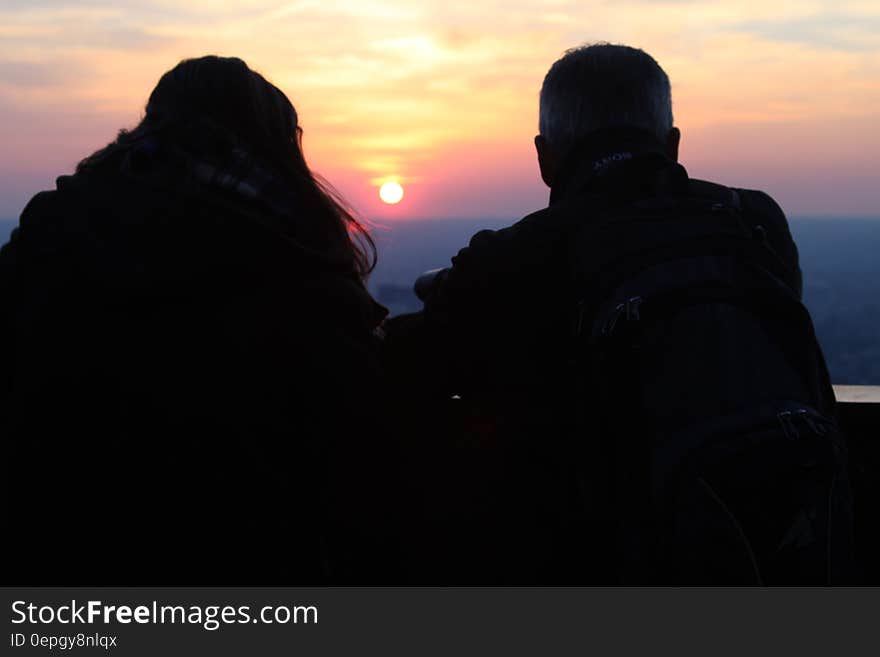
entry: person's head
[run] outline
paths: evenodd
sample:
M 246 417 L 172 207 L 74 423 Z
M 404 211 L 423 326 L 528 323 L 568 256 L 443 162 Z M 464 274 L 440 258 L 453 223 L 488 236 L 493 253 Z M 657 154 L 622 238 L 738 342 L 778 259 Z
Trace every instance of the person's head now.
M 669 155 L 677 160 L 680 134 L 673 124 L 670 82 L 667 75 L 654 59 L 642 50 L 621 45 L 601 43 L 571 49 L 552 65 L 544 79 L 540 94 L 539 133 L 535 140 L 542 177 L 551 187 L 557 168 L 572 147 L 592 133 L 606 128 L 631 127 L 649 132 L 666 145 Z
M 291 218 L 312 224 L 301 232 L 292 227 L 291 234 L 309 234 L 309 247 L 322 251 L 333 260 L 350 266 L 353 272 L 365 278 L 375 264 L 375 248 L 366 230 L 328 184 L 310 171 L 304 158 L 301 142 L 302 132 L 296 110 L 285 94 L 240 59 L 231 57 L 206 56 L 182 61 L 163 75 L 149 97 L 143 121 L 131 131 L 122 131 L 114 143 L 80 163 L 79 170 L 87 168 L 102 160 L 110 153 L 126 147 L 147 135 L 155 135 L 183 145 L 196 156 L 223 163 L 235 149 L 243 151 L 289 190 L 302 204 L 302 210 L 311 216 Z

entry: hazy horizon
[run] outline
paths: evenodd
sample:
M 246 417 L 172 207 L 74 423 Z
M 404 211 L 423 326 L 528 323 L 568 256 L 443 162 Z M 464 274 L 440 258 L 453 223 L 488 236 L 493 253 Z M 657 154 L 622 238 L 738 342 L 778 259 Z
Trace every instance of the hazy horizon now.
M 505 222 L 512 224 L 520 220 L 529 214 L 542 208 L 536 207 L 526 210 L 519 215 L 501 216 L 455 216 L 451 217 L 441 216 L 423 216 L 400 218 L 364 218 L 371 232 L 380 232 L 393 229 L 402 225 L 407 225 L 417 223 L 434 223 L 438 222 L 463 223 L 483 222 L 494 225 Z M 835 221 L 880 222 L 880 211 L 876 214 L 868 215 L 807 215 L 787 216 L 788 222 Z M 0 216 L 0 224 L 18 224 L 20 216 Z M 0 237 L 8 237 L 7 233 L 0 232 Z

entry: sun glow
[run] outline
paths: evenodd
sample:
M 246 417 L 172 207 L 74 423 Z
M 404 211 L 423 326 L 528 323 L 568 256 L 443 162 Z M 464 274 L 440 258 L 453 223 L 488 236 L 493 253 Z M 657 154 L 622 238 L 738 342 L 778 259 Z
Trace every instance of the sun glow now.
M 380 187 L 379 194 L 381 200 L 387 204 L 396 204 L 400 202 L 404 195 L 404 191 L 401 185 L 395 181 L 390 181 L 385 183 Z
M 538 112 L 538 92 L 548 68 L 565 50 L 583 41 L 622 42 L 645 48 L 670 75 L 678 125 L 683 129 L 682 160 L 692 175 L 768 190 L 789 214 L 875 216 L 880 205 L 876 171 L 880 169 L 880 3 L 876 0 L 808 0 L 800 3 L 745 0 L 738 2 L 549 2 L 362 0 L 299 1 L 135 0 L 112 3 L 35 0 L 0 0 L 0 218 L 17 216 L 33 194 L 52 185 L 56 176 L 140 119 L 151 88 L 181 57 L 215 53 L 240 56 L 291 98 L 305 130 L 307 162 L 328 179 L 353 207 L 373 217 L 513 217 L 546 204 L 546 189 L 537 173 L 531 141 Z M 407 187 L 396 204 L 379 187 L 392 181 Z

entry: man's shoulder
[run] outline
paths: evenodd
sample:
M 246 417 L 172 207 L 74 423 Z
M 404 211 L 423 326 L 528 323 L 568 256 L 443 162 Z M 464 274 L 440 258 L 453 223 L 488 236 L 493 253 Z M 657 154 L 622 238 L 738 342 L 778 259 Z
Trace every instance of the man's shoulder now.
M 469 243 L 469 248 L 478 251 L 516 252 L 522 249 L 533 251 L 556 244 L 565 233 L 566 226 L 572 223 L 573 219 L 581 215 L 568 203 L 560 203 L 531 212 L 507 227 L 493 230 L 482 230 L 473 235 Z
M 476 232 L 470 239 L 466 247 L 460 250 L 452 260 L 453 266 L 458 267 L 479 263 L 483 267 L 507 269 L 524 264 L 529 259 L 551 247 L 556 238 L 558 213 L 552 208 L 545 208 L 529 214 L 509 226 L 498 229 L 486 229 Z
M 694 196 L 710 198 L 726 199 L 742 208 L 745 212 L 784 221 L 786 216 L 778 203 L 766 192 L 759 190 L 725 186 L 718 183 L 693 178 L 688 180 L 688 193 Z
M 557 209 L 551 206 L 540 209 L 530 213 L 506 227 L 493 230 L 486 229 L 478 232 L 474 235 L 478 242 L 484 239 L 495 240 L 501 243 L 514 241 L 523 237 L 547 232 L 555 219 L 559 218 L 560 214 Z
M 759 190 L 728 187 L 706 181 L 691 179 L 688 183 L 690 192 L 696 195 L 720 195 L 726 193 L 740 210 L 743 220 L 755 230 L 759 230 L 766 236 L 767 244 L 790 270 L 790 275 L 785 279 L 800 295 L 802 288 L 802 284 L 798 251 L 792 236 L 786 215 L 777 202 L 767 193 Z

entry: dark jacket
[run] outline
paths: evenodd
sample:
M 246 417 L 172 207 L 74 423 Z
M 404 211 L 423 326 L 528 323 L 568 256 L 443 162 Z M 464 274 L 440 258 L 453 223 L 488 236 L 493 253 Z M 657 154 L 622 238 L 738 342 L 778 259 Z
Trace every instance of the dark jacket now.
M 712 202 L 739 204 L 744 222 L 766 234 L 767 245 L 778 254 L 786 284 L 800 295 L 801 280 L 797 252 L 781 209 L 763 192 L 730 189 L 690 178 L 683 167 L 666 157 L 662 143 L 639 132 L 615 131 L 598 135 L 578 147 L 566 161 L 553 188 L 548 208 L 531 214 L 505 230 L 479 232 L 452 260 L 452 267 L 439 277 L 421 312 L 386 321 L 385 362 L 399 397 L 416 410 L 408 435 L 443 443 L 443 436 L 433 435 L 451 412 L 465 416 L 460 425 L 448 429 L 445 467 L 424 478 L 441 511 L 447 502 L 459 505 L 442 520 L 444 551 L 454 581 L 493 583 L 564 583 L 601 581 L 602 564 L 587 563 L 583 531 L 574 537 L 567 532 L 584 524 L 571 484 L 574 478 L 568 423 L 574 409 L 589 404 L 589 400 L 572 398 L 570 371 L 573 354 L 572 334 L 581 287 L 572 274 L 572 244 L 590 234 L 588 226 L 602 216 L 600 208 L 629 206 L 638 201 L 661 198 L 704 198 Z M 661 411 L 676 412 L 683 406 L 705 409 L 708 415 L 736 405 L 747 384 L 708 381 L 688 387 L 699 397 L 671 398 Z M 760 385 L 760 371 L 745 373 Z M 461 396 L 461 401 L 447 402 L 451 395 Z M 719 334 L 719 341 L 737 336 Z M 694 345 L 670 345 L 685 350 Z
M 398 378 L 454 393 L 471 393 L 492 398 L 539 394 L 553 385 L 560 364 L 568 361 L 565 352 L 570 346 L 560 336 L 569 335 L 577 291 L 572 286 L 570 247 L 574 235 L 590 222 L 599 205 L 625 204 L 661 195 L 728 200 L 732 191 L 716 184 L 689 178 L 683 166 L 668 159 L 661 144 L 642 132 L 614 131 L 592 139 L 571 153 L 552 191 L 549 207 L 533 213 L 506 229 L 480 231 L 452 260 L 452 267 L 442 275 L 420 313 L 396 317 L 386 323 L 386 359 Z M 736 189 L 745 222 L 766 232 L 768 244 L 788 267 L 787 283 L 800 295 L 801 279 L 797 251 L 782 211 L 769 195 L 759 191 Z M 628 156 L 617 161 L 611 156 L 624 151 Z
M 135 167 L 123 155 L 59 181 L 56 190 L 35 195 L 22 214 L 20 224 L 0 253 L 0 310 L 4 334 L 2 422 L 6 525 L 14 535 L 2 577 L 6 583 L 125 584 L 318 583 L 382 579 L 385 545 L 376 483 L 384 480 L 369 464 L 382 461 L 379 363 L 373 331 L 384 314 L 355 275 L 317 256 L 268 206 L 182 178 L 163 163 Z M 298 208 L 287 222 L 308 222 L 308 208 Z

